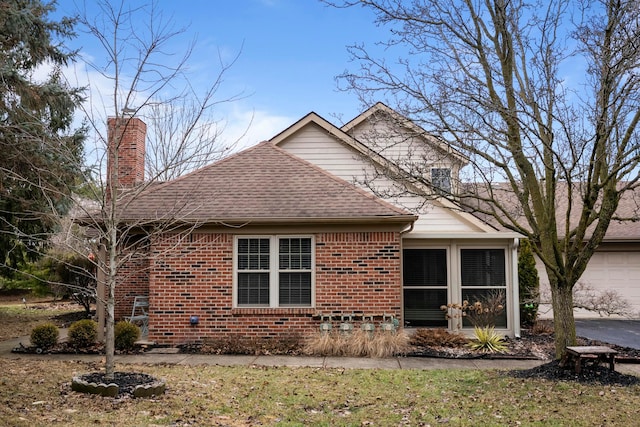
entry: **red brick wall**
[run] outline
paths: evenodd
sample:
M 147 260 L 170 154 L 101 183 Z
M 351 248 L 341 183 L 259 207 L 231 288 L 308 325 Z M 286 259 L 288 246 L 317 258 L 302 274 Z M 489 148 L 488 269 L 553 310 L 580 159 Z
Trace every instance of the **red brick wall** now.
M 337 314 L 353 312 L 366 315 L 394 314 L 396 316 L 401 316 L 401 285 L 400 238 L 399 233 L 387 232 L 372 232 L 368 233 L 350 233 L 322 234 L 316 237 L 316 307 L 319 312 Z
M 134 297 L 138 295 L 149 295 L 149 269 L 150 261 L 148 255 L 148 248 L 138 248 L 131 256 L 118 270 L 118 275 L 115 292 L 115 310 L 114 317 L 116 321 L 122 320 L 126 317 L 131 316 Z
M 319 314 L 339 316 L 352 313 L 370 315 L 394 314 L 399 317 L 401 309 L 400 235 L 396 232 L 359 232 L 355 233 L 321 233 L 315 235 L 316 265 L 315 285 L 316 304 L 314 308 L 233 308 L 233 235 L 196 233 L 183 238 L 177 235 L 160 238 L 152 245 L 149 284 L 150 306 L 149 339 L 162 344 L 175 344 L 198 341 L 206 338 L 253 337 L 289 337 L 319 330 Z M 199 325 L 191 326 L 189 320 L 194 315 L 199 317 Z

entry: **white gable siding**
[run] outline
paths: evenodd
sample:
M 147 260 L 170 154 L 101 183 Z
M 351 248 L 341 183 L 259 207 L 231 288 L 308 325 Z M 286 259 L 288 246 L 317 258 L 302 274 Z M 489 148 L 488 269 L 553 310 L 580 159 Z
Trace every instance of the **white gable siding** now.
M 402 127 L 395 127 L 383 122 L 376 122 L 364 121 L 349 132 L 354 138 L 360 141 L 388 159 L 400 163 L 404 160 L 408 160 L 417 163 L 425 164 L 429 167 L 450 168 L 455 170 L 458 166 L 453 160 L 451 156 L 425 142 L 423 138 L 411 136 Z
M 319 126 L 311 125 L 304 128 L 288 139 L 282 142 L 279 146 L 289 152 L 325 170 L 350 182 L 357 176 L 362 176 L 362 166 L 355 161 L 355 154 L 351 149 L 340 143 L 332 136 Z
M 347 181 L 358 184 L 374 174 L 374 168 L 355 153 L 353 149 L 340 142 L 320 127 L 313 125 L 304 128 L 283 142 L 279 146 L 291 153 Z M 420 210 L 423 199 L 415 196 L 406 196 L 392 200 L 387 200 L 396 205 L 421 215 L 414 225 L 413 233 L 458 233 L 479 231 L 477 227 L 472 226 L 450 210 L 430 204 Z M 375 179 L 375 188 L 379 189 L 390 188 L 394 185 L 392 181 L 385 177 Z M 367 191 L 372 192 L 368 187 L 360 185 Z

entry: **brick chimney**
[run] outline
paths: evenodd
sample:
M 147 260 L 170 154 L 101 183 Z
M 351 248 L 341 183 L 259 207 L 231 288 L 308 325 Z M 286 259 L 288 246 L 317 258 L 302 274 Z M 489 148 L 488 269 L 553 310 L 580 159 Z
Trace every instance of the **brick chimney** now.
M 128 188 L 136 186 L 144 181 L 145 152 L 146 124 L 141 119 L 133 117 L 110 117 L 107 122 L 108 126 L 108 161 L 107 168 L 109 181 L 112 176 L 112 167 L 114 167 L 114 157 L 117 152 L 117 187 L 122 188 Z

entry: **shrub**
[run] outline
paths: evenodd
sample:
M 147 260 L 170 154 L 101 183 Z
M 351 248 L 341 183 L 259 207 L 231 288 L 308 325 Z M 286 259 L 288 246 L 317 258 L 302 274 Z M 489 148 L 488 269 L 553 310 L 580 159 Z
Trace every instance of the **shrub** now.
M 135 347 L 135 343 L 140 337 L 140 328 L 136 325 L 132 323 L 124 321 L 120 321 L 115 324 L 114 336 L 115 334 L 115 348 L 118 350 L 131 350 Z
M 465 336 L 459 333 L 452 333 L 444 329 L 426 329 L 422 328 L 416 330 L 410 341 L 412 345 L 427 347 L 451 347 L 453 348 L 460 347 L 467 344 L 468 340 Z
M 73 323 L 70 327 L 68 333 L 68 341 L 71 346 L 75 348 L 87 348 L 94 345 L 97 338 L 97 324 L 95 321 L 88 319 L 84 319 Z
M 534 335 L 550 335 L 554 333 L 554 330 L 552 322 L 548 320 L 537 319 L 533 325 L 530 332 Z
M 518 259 L 518 271 L 521 325 L 527 327 L 532 326 L 536 321 L 540 296 L 540 290 L 539 277 L 533 252 L 531 248 L 531 244 L 528 239 L 522 239 L 520 245 Z
M 474 350 L 488 353 L 503 352 L 507 350 L 505 343 L 501 334 L 495 332 L 494 327 L 474 327 L 474 339 L 467 345 Z
M 40 325 L 33 328 L 30 336 L 31 344 L 35 347 L 42 350 L 47 350 L 51 348 L 57 344 L 59 335 L 59 331 L 57 326 L 52 323 L 47 323 Z

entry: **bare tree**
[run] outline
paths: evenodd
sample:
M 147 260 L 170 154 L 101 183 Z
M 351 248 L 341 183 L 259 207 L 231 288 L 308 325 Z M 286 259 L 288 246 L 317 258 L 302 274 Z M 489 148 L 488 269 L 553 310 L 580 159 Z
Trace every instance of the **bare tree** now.
M 382 43 L 385 52 L 371 53 L 376 47 L 350 46 L 350 54 L 360 68 L 337 77 L 343 88 L 356 92 L 366 104 L 382 97 L 398 111 L 467 156 L 471 166 L 457 187 L 459 194 L 438 192 L 437 197 L 449 197 L 462 207 L 529 238 L 549 277 L 552 292 L 557 358 L 576 341 L 572 291 L 613 220 L 638 220 L 638 212 L 622 219 L 615 215 L 621 198 L 630 197 L 638 185 L 640 152 L 638 125 L 640 118 L 640 2 L 636 0 L 556 0 L 526 2 L 522 0 L 364 0 L 342 3 L 340 7 L 360 5 L 374 11 L 378 25 L 391 27 L 391 40 Z M 430 183 L 423 177 L 408 173 L 404 179 Z M 414 161 L 417 166 L 423 159 L 416 157 Z
M 172 27 L 172 19 L 164 17 L 155 3 L 139 6 L 123 1 L 119 3 L 105 0 L 98 3 L 99 14 L 82 12 L 79 19 L 81 26 L 99 42 L 104 55 L 95 60 L 86 59 L 86 64 L 95 77 L 92 84 L 108 82 L 110 92 L 108 96 L 92 90 L 93 99 L 85 105 L 86 121 L 95 140 L 96 152 L 88 156 L 97 159 L 97 165 L 87 169 L 88 188 L 93 192 L 89 197 L 98 201 L 98 209 L 84 209 L 79 221 L 92 230 L 91 241 L 94 246 L 99 287 L 97 299 L 99 312 L 104 307 L 105 325 L 106 379 L 114 375 L 114 331 L 116 286 L 123 278 L 122 268 L 147 258 L 149 243 L 160 233 L 190 229 L 198 225 L 183 221 L 185 200 L 174 200 L 155 218 L 141 218 L 130 215 L 127 211 L 129 204 L 156 182 L 175 177 L 227 153 L 231 146 L 222 146 L 220 120 L 213 119 L 216 105 L 238 99 L 238 95 L 220 99 L 218 92 L 224 76 L 237 57 L 226 63 L 221 58 L 220 69 L 211 69 L 212 78 L 204 89 L 192 87 L 187 66 L 194 49 L 194 42 L 183 44 L 177 56 L 171 49 L 187 29 Z M 147 129 L 141 118 L 149 122 L 155 140 L 147 154 L 147 177 L 136 176 L 137 170 L 129 170 L 129 161 L 125 162 L 120 149 L 132 139 L 127 134 L 141 127 Z M 138 150 L 136 162 L 145 163 L 144 154 Z M 144 138 L 144 131 L 137 136 Z M 99 286 L 104 286 L 104 295 Z

